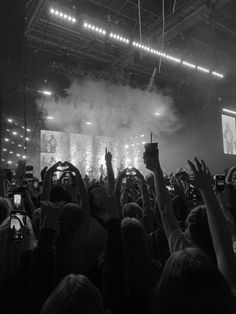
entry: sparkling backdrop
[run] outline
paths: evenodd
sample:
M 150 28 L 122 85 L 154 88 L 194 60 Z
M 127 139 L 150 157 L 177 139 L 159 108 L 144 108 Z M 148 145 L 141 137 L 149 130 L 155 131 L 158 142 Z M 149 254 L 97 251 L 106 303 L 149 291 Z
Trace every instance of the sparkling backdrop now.
M 100 174 L 100 169 L 101 165 L 105 166 L 105 151 L 106 147 L 113 155 L 113 166 L 115 174 L 127 167 L 135 167 L 145 173 L 146 171 L 144 166 L 142 157 L 143 153 L 143 145 L 147 139 L 147 135 L 138 135 L 117 137 L 95 136 L 90 135 L 59 132 L 43 130 L 41 130 L 41 169 L 46 166 L 50 166 L 57 161 L 70 161 L 81 171 L 82 175 L 88 174 L 93 177 L 98 178 Z

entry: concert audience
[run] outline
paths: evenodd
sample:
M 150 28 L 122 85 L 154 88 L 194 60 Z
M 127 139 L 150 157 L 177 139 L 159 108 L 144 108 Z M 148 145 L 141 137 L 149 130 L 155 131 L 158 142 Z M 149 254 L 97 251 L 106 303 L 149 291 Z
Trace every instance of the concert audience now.
M 189 173 L 181 171 L 164 177 L 159 160 L 158 148 L 151 154 L 145 154 L 144 162 L 150 173 L 145 179 L 137 168 L 125 169 L 115 178 L 112 162 L 112 154 L 106 150 L 105 155 L 106 169 L 100 167 L 101 177 L 97 180 L 88 176 L 83 179 L 80 170 L 68 162 L 57 162 L 48 169 L 43 169 L 41 176 L 42 184 L 35 179 L 13 178 L 11 182 L 5 178 L 4 171 L 0 170 L 0 286 L 1 314 L 75 314 L 79 313 L 96 314 L 104 313 L 119 314 L 147 313 L 164 314 L 236 314 L 236 248 L 236 203 L 235 180 L 236 167 L 229 170 L 223 184 L 214 180 L 204 162 L 197 159 L 193 162 L 189 161 Z

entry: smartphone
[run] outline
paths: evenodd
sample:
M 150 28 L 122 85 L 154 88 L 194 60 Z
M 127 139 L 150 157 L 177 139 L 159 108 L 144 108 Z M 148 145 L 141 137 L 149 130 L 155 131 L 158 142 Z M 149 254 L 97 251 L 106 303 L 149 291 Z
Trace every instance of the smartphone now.
M 38 187 L 38 181 L 34 181 L 33 183 L 34 189 L 37 189 Z
M 16 242 L 20 242 L 23 236 L 23 229 L 26 223 L 26 213 L 23 211 L 17 210 L 15 210 L 11 212 L 10 219 L 10 223 L 9 232 L 10 240 Z
M 21 194 L 14 194 L 13 199 L 15 208 L 16 207 L 20 207 L 22 202 L 22 198 Z
M 198 191 L 194 186 L 190 185 L 189 190 L 189 200 L 190 200 L 194 202 L 198 201 L 200 198 L 199 192 Z
M 225 176 L 223 175 L 215 175 L 214 179 L 215 181 L 215 187 L 217 191 L 223 191 L 225 187 Z

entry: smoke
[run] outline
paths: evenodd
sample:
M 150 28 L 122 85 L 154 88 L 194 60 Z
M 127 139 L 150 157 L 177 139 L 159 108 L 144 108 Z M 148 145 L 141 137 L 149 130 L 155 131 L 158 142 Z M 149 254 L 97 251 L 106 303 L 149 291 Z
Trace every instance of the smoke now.
M 147 134 L 151 132 L 158 137 L 159 132 L 170 134 L 174 133 L 182 127 L 182 121 L 177 112 L 172 97 L 164 94 L 165 93 L 156 90 L 150 91 L 144 91 L 126 86 L 114 85 L 110 83 L 103 81 L 82 80 L 73 82 L 67 92 L 67 97 L 62 97 L 57 99 L 49 98 L 45 99 L 44 112 L 46 115 L 53 116 L 55 120 L 45 120 L 46 126 L 51 129 L 56 128 L 69 133 L 77 133 L 92 134 L 110 136 L 127 136 L 139 134 Z M 159 112 L 159 116 L 155 115 Z

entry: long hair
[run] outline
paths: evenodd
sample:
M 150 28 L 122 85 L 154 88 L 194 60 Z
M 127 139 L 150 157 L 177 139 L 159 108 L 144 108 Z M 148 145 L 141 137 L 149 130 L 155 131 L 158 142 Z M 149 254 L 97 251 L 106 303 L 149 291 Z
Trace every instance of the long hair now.
M 0 226 L 0 284 L 2 285 L 7 280 L 13 277 L 19 269 L 20 265 L 22 249 L 21 248 L 22 243 L 16 243 L 12 242 L 9 238 L 9 232 L 10 216 L 4 220 Z M 26 225 L 29 231 L 29 235 L 30 237 L 28 250 L 32 250 L 36 245 L 36 238 L 34 234 L 32 225 L 30 219 L 26 216 Z
M 211 234 L 209 227 L 207 215 L 206 208 L 205 206 L 199 206 L 195 208 L 189 213 L 189 214 L 187 218 L 187 224 L 188 228 L 187 229 L 189 233 L 192 242 L 199 248 L 203 251 L 216 263 L 216 257 Z
M 98 290 L 85 276 L 81 275 L 75 275 L 71 274 L 71 275 L 66 276 L 56 288 L 46 301 L 41 310 L 41 314 L 72 314 L 76 313 L 91 314 L 100 314 L 104 313 L 102 303 L 102 298 Z
M 151 260 L 148 253 L 148 248 L 147 237 L 143 225 L 137 219 L 133 218 L 126 218 L 122 220 L 122 230 L 123 240 L 125 268 L 125 272 L 129 280 L 133 281 L 134 285 L 145 289 L 151 286 L 154 280 L 151 269 Z
M 165 266 L 156 291 L 155 305 L 157 309 L 157 314 L 175 314 L 179 313 L 184 314 L 232 314 L 232 296 L 230 288 L 222 275 L 209 257 L 197 248 L 191 248 L 183 251 L 179 251 L 171 255 Z

